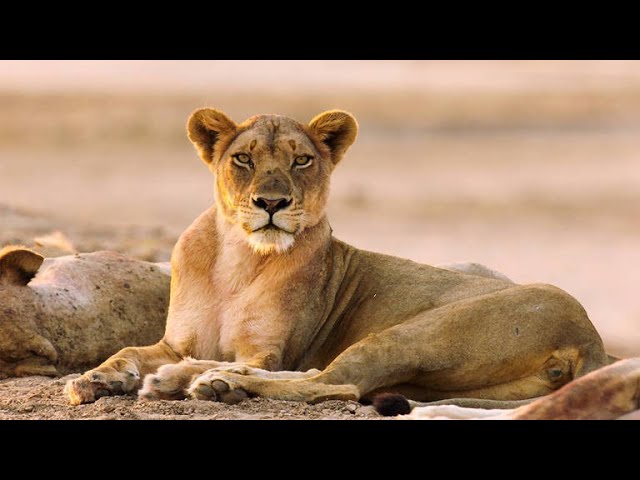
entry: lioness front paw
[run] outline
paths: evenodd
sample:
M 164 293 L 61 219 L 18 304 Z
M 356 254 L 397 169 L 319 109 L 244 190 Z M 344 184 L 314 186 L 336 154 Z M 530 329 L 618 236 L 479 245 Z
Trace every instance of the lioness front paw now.
M 142 387 L 138 394 L 139 399 L 144 401 L 159 400 L 178 400 L 186 398 L 187 394 L 186 391 L 196 375 L 202 373 L 204 369 L 192 365 L 188 362 L 181 362 L 177 364 L 169 364 L 161 366 L 155 374 L 149 374 L 145 376 Z
M 218 401 L 232 405 L 240 402 L 248 397 L 247 392 L 241 388 L 231 379 L 234 374 L 228 375 L 223 372 L 215 371 L 211 371 L 203 374 L 196 378 L 191 384 L 188 389 L 189 394 L 193 399 L 203 400 Z
M 126 369 L 120 370 L 110 367 L 105 367 L 89 371 L 78 378 L 68 381 L 64 388 L 64 392 L 68 397 L 72 405 L 78 405 L 86 403 L 91 403 L 104 396 L 117 395 L 121 395 L 133 392 L 139 384 L 140 376 L 135 366 L 128 365 Z

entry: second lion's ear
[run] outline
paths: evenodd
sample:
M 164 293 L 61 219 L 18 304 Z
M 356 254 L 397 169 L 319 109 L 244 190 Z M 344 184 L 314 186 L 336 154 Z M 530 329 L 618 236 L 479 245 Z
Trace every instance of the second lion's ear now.
M 197 110 L 192 113 L 187 123 L 187 132 L 189 138 L 196 148 L 201 158 L 206 164 L 210 165 L 220 152 L 220 141 L 226 137 L 232 136 L 237 131 L 237 125 L 221 111 L 209 108 L 203 108 Z
M 19 246 L 8 246 L 0 250 L 0 285 L 10 285 L 23 286 L 28 284 L 30 280 L 34 277 L 44 260 L 41 255 L 27 248 Z
M 358 125 L 354 117 L 349 112 L 338 110 L 331 110 L 322 113 L 312 119 L 309 125 L 310 130 L 318 137 L 320 141 L 328 147 L 331 153 L 331 159 L 334 165 L 338 163 L 355 140 L 358 132 Z

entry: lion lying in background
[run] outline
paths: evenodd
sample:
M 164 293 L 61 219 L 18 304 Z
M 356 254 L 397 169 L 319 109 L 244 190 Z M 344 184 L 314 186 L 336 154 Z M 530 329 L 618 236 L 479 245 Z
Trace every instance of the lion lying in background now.
M 359 399 L 392 389 L 418 401 L 463 397 L 504 400 L 524 399 L 548 394 L 569 382 L 609 363 L 601 339 L 581 305 L 567 293 L 550 285 L 516 285 L 502 276 L 469 274 L 418 264 L 408 260 L 360 250 L 333 238 L 325 211 L 332 172 L 356 138 L 358 125 L 351 115 L 342 111 L 323 112 L 306 125 L 278 115 L 259 115 L 238 125 L 220 111 L 205 108 L 195 112 L 188 121 L 188 134 L 203 161 L 215 175 L 215 203 L 183 233 L 173 252 L 170 303 L 165 336 L 156 345 L 125 349 L 65 387 L 72 404 L 91 402 L 104 395 L 138 391 L 142 399 L 179 399 L 187 397 L 234 402 L 251 395 L 310 402 L 332 399 Z M 402 169 L 402 158 L 390 159 Z
M 62 256 L 57 258 L 45 258 L 31 249 L 10 245 L 0 250 L 0 378 L 31 375 L 45 375 L 52 376 L 85 370 L 96 365 L 125 346 L 150 344 L 162 338 L 166 318 L 170 278 L 168 265 L 156 264 L 134 260 L 113 252 L 100 252 Z

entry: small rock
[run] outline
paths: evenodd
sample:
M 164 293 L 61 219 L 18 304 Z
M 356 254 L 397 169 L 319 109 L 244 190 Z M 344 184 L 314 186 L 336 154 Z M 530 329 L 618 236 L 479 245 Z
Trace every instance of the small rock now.
M 345 407 L 347 411 L 353 414 L 355 414 L 357 410 L 357 405 L 349 403 L 346 407 Z
M 22 408 L 22 412 L 28 413 L 26 412 L 32 412 L 34 409 L 35 408 L 31 405 L 27 405 Z

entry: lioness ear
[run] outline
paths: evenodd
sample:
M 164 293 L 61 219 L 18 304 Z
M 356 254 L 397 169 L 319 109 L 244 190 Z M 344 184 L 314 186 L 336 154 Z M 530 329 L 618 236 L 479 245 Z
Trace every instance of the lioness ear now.
M 339 110 L 332 110 L 321 113 L 309 122 L 309 127 L 330 150 L 332 162 L 336 164 L 341 160 L 343 156 L 356 139 L 358 130 L 358 125 L 355 119 L 350 113 Z
M 26 285 L 34 277 L 45 258 L 33 251 L 24 247 L 14 246 L 9 246 L 0 250 L 0 285 Z
M 201 158 L 206 164 L 210 164 L 219 152 L 215 149 L 220 146 L 220 139 L 234 134 L 238 126 L 223 113 L 217 110 L 209 108 L 203 108 L 197 110 L 192 113 L 187 123 L 187 129 L 188 137 L 195 146 Z

